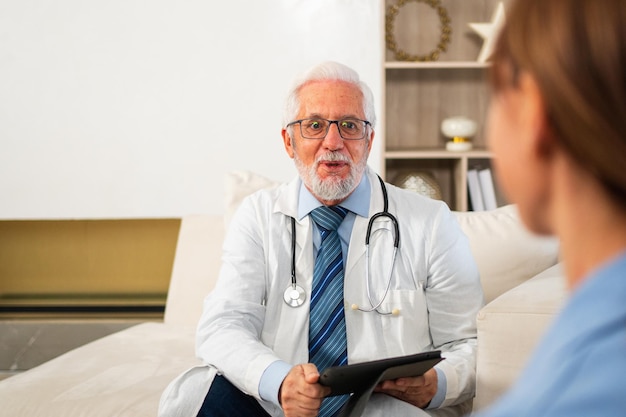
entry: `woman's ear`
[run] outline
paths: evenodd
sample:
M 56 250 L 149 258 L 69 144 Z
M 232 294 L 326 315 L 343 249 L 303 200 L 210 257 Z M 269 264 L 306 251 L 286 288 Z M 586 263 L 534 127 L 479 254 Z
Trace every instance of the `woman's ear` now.
M 522 125 L 528 129 L 526 137 L 533 152 L 538 157 L 546 157 L 550 156 L 554 148 L 555 143 L 544 100 L 538 84 L 535 78 L 530 74 L 526 72 L 520 74 L 519 87 L 522 98 L 522 105 L 520 109 Z
M 294 159 L 294 147 L 292 141 L 292 139 L 289 134 L 287 130 L 288 129 L 283 128 L 281 132 L 285 149 L 288 154 L 290 158 Z

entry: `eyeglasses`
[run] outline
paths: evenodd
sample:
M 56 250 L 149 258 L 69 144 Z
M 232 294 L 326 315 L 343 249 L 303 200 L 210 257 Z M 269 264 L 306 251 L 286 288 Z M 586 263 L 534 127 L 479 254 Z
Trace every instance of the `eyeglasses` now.
M 345 140 L 360 140 L 366 137 L 367 127 L 371 123 L 368 121 L 362 120 L 355 118 L 346 118 L 338 120 L 329 120 L 321 118 L 307 118 L 290 122 L 286 127 L 296 124 L 300 125 L 301 136 L 306 139 L 324 139 L 326 136 L 332 124 L 336 124 L 340 135 Z

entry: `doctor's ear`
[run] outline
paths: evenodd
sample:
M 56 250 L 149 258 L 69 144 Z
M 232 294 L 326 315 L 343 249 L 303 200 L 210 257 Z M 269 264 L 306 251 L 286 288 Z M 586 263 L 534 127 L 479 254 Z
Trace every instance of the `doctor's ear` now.
M 293 140 L 289 134 L 290 133 L 286 130 L 288 129 L 283 128 L 281 132 L 282 137 L 286 152 L 288 153 L 289 157 L 293 159 L 294 157 L 294 149 Z

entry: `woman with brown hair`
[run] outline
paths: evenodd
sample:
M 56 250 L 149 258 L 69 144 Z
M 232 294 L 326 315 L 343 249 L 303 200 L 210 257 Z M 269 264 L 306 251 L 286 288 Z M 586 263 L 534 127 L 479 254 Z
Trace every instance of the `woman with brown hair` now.
M 500 183 L 510 199 L 518 205 L 522 219 L 530 230 L 542 234 L 555 234 L 560 238 L 570 298 L 537 349 L 527 368 L 511 391 L 485 413 L 484 417 L 509 416 L 568 416 L 626 416 L 626 0 L 516 0 L 508 10 L 507 20 L 494 51 L 491 78 L 493 93 L 487 123 L 488 140 L 495 157 L 495 166 Z

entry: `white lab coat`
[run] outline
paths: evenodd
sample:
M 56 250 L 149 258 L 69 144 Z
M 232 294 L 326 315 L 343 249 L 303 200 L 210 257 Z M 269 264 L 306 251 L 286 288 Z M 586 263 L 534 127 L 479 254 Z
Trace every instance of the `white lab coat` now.
M 260 191 L 245 199 L 235 215 L 225 239 L 222 269 L 215 289 L 206 297 L 197 335 L 197 354 L 208 367 L 193 369 L 181 376 L 168 387 L 161 400 L 161 416 L 196 415 L 216 371 L 224 375 L 241 390 L 257 398 L 272 416 L 283 416 L 279 406 L 260 400 L 258 388 L 261 376 L 269 365 L 279 359 L 295 365 L 308 362 L 309 297 L 314 265 L 311 221 L 309 215 L 296 223 L 296 253 L 297 283 L 306 290 L 307 298 L 304 305 L 293 309 L 283 301 L 283 292 L 291 283 L 291 217 L 297 218 L 297 205 L 300 180 L 296 179 L 276 189 Z M 446 359 L 436 366 L 447 375 L 447 394 L 441 409 L 428 411 L 432 415 L 460 415 L 466 412 L 475 387 L 476 314 L 484 302 L 476 265 L 471 255 L 467 239 L 445 204 L 387 184 L 390 212 L 399 220 L 400 242 L 389 293 L 380 309 L 386 311 L 400 309 L 398 316 L 352 311 L 351 304 L 368 307 L 365 276 L 365 241 L 368 219 L 357 216 L 352 230 L 346 264 L 344 289 L 348 358 L 351 363 L 440 349 Z M 374 303 L 383 295 L 391 267 L 393 236 L 391 222 L 385 218 L 377 219 L 370 240 L 370 281 Z M 373 394 L 364 416 L 403 416 L 426 415 L 422 410 L 385 395 Z M 383 210 L 383 199 L 380 185 L 375 173 L 367 168 L 371 190 L 370 215 Z

